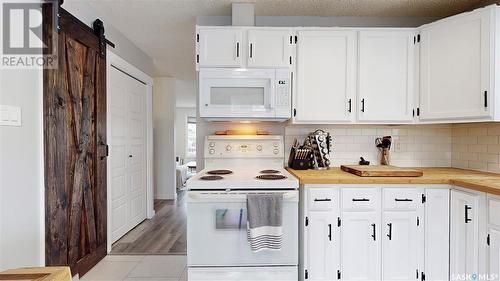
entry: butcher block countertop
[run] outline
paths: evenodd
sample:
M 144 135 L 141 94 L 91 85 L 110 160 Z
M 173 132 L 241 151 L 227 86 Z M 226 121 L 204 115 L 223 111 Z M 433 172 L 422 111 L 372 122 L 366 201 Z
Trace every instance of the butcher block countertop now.
M 482 172 L 455 168 L 415 168 L 423 171 L 423 177 L 361 177 L 343 171 L 339 168 L 335 167 L 327 170 L 296 170 L 288 168 L 288 171 L 296 177 L 297 177 L 302 185 L 307 184 L 450 184 L 475 190 L 493 194 L 500 195 L 500 174 Z

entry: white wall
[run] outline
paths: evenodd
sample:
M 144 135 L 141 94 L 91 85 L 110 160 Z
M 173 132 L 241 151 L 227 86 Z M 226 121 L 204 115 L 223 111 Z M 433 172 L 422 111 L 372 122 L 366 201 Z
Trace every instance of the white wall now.
M 153 91 L 153 117 L 154 151 L 154 164 L 155 196 L 156 199 L 175 199 L 176 195 L 175 186 L 175 107 L 175 79 L 167 77 L 154 78 Z
M 10 127 L 0 126 L 0 269 L 44 265 L 44 222 L 43 163 L 42 144 L 43 140 L 42 129 L 42 70 L 0 70 L 0 104 L 22 107 L 22 127 Z
M 103 21 L 104 25 L 106 38 L 117 45 L 114 49 L 109 46 L 115 54 L 127 61 L 150 76 L 153 76 L 154 66 L 152 58 L 150 57 L 140 49 L 122 33 L 108 22 L 107 21 L 104 15 L 101 14 L 84 1 L 80 0 L 66 0 L 62 6 L 62 7 L 88 25 L 92 26 L 93 22 L 98 18 Z
M 196 160 L 196 157 L 188 158 L 186 154 L 187 134 L 187 117 L 196 117 L 196 108 L 192 107 L 176 107 L 175 126 L 175 136 L 176 140 L 175 145 L 175 156 L 184 159 L 184 163 L 187 163 L 189 161 Z

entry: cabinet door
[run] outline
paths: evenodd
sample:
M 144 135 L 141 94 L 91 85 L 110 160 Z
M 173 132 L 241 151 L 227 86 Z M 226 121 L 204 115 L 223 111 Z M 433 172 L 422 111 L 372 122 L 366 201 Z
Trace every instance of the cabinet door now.
M 478 200 L 476 195 L 470 194 L 452 189 L 451 198 L 451 221 L 450 244 L 450 272 L 453 278 L 453 274 L 470 274 L 479 272 L 479 243 Z
M 413 118 L 412 111 L 413 111 L 414 73 L 414 30 L 367 31 L 361 31 L 359 34 L 359 52 L 358 103 L 358 120 L 363 121 L 386 122 L 412 122 Z
M 421 29 L 420 56 L 420 120 L 453 119 L 464 119 L 483 118 L 489 116 L 489 102 L 485 101 L 490 92 L 490 20 L 493 9 L 489 9 L 457 16 L 434 23 Z
M 342 280 L 368 280 L 372 281 L 381 279 L 381 262 L 380 229 L 380 211 L 378 212 L 344 212 L 342 216 L 341 237 L 342 235 L 341 250 L 341 268 Z
M 269 68 L 290 67 L 290 62 L 291 34 L 289 30 L 248 30 L 248 67 L 265 68 Z
M 426 201 L 424 205 L 425 209 L 425 226 L 424 269 L 427 280 L 449 280 L 449 252 L 450 238 L 449 234 L 450 208 L 450 189 L 425 189 Z
M 489 258 L 489 265 L 488 272 L 491 276 L 495 276 L 495 280 L 500 280 L 500 231 L 499 231 L 495 229 L 490 229 L 489 232 L 490 237 Z
M 400 281 L 407 280 L 415 280 L 418 269 L 418 251 L 420 240 L 418 238 L 417 211 L 405 211 L 403 212 L 393 211 L 391 212 L 384 212 L 382 222 L 383 236 L 381 237 L 382 241 L 382 280 L 396 280 Z
M 299 123 L 323 123 L 348 122 L 352 120 L 352 113 L 354 109 L 354 101 L 356 81 L 356 56 L 357 48 L 355 31 L 298 31 L 296 78 L 295 108 L 296 112 L 294 122 Z
M 337 217 L 334 213 L 328 212 L 309 212 L 309 223 L 306 229 L 307 241 L 305 259 L 305 268 L 308 273 L 308 280 L 336 280 L 337 278 L 336 274 L 339 267 L 339 258 L 338 254 L 339 250 L 339 237 L 337 223 Z
M 240 67 L 242 64 L 242 30 L 233 28 L 218 28 L 214 29 L 199 29 L 199 67 Z

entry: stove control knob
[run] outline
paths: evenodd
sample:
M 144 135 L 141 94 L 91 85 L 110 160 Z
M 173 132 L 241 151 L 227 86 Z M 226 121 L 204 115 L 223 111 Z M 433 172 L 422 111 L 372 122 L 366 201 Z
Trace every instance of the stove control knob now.
M 209 154 L 214 154 L 215 152 L 215 150 L 214 149 L 210 149 L 209 152 Z
M 226 147 L 226 151 L 228 151 L 228 152 L 232 150 L 232 149 L 231 145 L 227 145 Z
M 273 152 L 274 154 L 278 154 L 279 152 L 279 150 L 278 149 L 274 149 Z
M 274 142 L 273 145 L 274 147 L 278 147 L 280 145 L 276 142 Z
M 215 145 L 215 143 L 214 142 L 210 142 L 209 145 L 209 147 L 214 147 Z
M 262 145 L 257 145 L 256 148 L 258 151 L 262 151 Z

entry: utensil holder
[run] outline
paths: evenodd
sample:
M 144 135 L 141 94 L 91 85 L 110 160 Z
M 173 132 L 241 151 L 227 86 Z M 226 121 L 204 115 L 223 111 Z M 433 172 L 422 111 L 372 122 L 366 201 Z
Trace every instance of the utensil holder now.
M 380 156 L 380 164 L 383 165 L 390 165 L 390 155 L 389 151 L 391 151 L 387 148 L 383 148 L 381 151 Z

